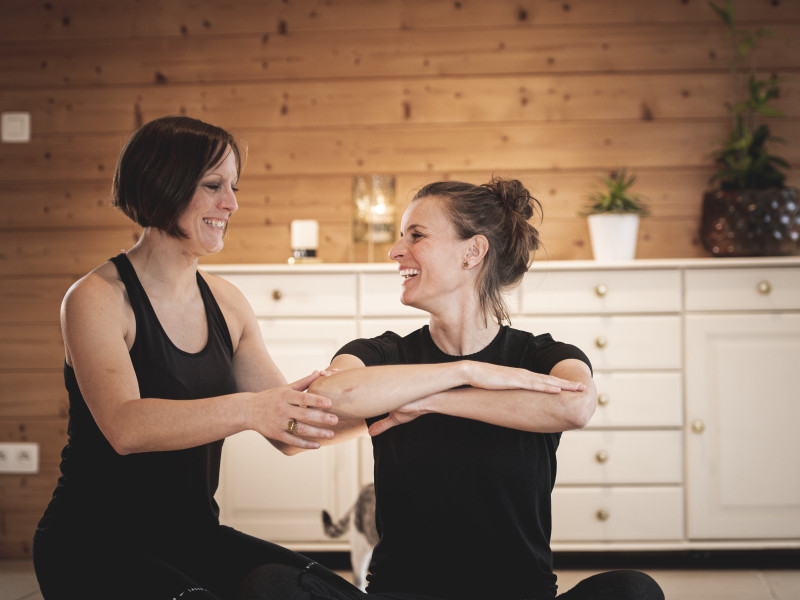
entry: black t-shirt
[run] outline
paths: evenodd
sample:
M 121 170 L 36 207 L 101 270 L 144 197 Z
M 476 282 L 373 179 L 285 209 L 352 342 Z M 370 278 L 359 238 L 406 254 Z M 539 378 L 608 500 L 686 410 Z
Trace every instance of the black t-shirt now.
M 550 496 L 556 475 L 556 451 L 561 434 L 531 433 L 440 414 L 428 414 L 373 438 L 377 503 L 377 523 L 381 539 L 372 556 L 369 592 L 400 592 L 457 600 L 497 600 L 553 598 L 556 590 L 550 546 L 551 514 Z M 574 358 L 590 363 L 579 348 L 554 341 L 549 334 L 535 335 L 503 326 L 489 346 L 470 356 L 448 356 L 435 345 L 426 326 L 403 338 L 389 331 L 376 338 L 355 340 L 342 348 L 337 354 L 351 354 L 361 359 L 365 365 L 440 363 L 466 359 L 526 369 L 546 374 L 563 359 Z

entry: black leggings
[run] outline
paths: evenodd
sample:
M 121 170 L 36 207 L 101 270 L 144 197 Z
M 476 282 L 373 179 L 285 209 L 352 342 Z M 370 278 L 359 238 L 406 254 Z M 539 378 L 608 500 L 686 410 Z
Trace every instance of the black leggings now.
M 242 533 L 221 525 L 203 536 L 194 536 L 179 543 L 153 544 L 147 551 L 115 536 L 94 536 L 38 531 L 34 537 L 33 556 L 36 575 L 45 600 L 236 600 L 435 600 L 416 595 L 397 593 L 366 594 L 339 576 L 304 556 L 279 546 Z M 571 590 L 558 596 L 558 600 L 663 600 L 664 596 L 658 584 L 650 577 L 637 571 L 613 571 L 599 574 L 582 581 Z
M 247 579 L 241 600 L 436 600 L 416 595 L 393 593 L 368 594 L 361 591 L 342 578 L 312 562 L 304 567 L 273 564 L 260 567 L 254 570 Z M 617 570 L 597 574 L 578 583 L 574 588 L 558 596 L 556 600 L 664 600 L 664 595 L 659 585 L 649 576 L 639 571 Z M 500 600 L 503 596 L 499 596 L 487 600 Z
M 84 532 L 70 532 L 38 531 L 34 537 L 33 556 L 36 574 L 44 600 L 174 600 L 235 600 L 240 597 L 242 583 L 252 570 L 263 564 L 282 564 L 301 568 L 310 563 L 310 559 L 282 547 L 245 534 L 221 525 L 201 535 L 178 541 L 154 542 L 146 547 L 142 544 L 134 545 L 120 536 L 88 535 Z

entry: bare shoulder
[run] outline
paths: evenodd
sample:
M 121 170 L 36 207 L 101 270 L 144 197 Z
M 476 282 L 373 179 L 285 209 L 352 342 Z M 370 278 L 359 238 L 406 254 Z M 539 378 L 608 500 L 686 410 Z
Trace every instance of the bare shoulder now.
M 75 282 L 66 293 L 62 303 L 62 313 L 66 310 L 80 310 L 84 309 L 93 310 L 112 310 L 116 308 L 123 310 L 128 303 L 126 290 L 113 263 L 106 262 Z

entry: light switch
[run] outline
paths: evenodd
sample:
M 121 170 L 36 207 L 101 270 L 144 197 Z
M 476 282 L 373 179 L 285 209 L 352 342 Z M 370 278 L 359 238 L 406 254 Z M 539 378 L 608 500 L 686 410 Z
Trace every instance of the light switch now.
M 31 132 L 30 125 L 31 119 L 30 113 L 26 112 L 2 112 L 2 143 L 20 143 L 29 142 L 31 137 Z

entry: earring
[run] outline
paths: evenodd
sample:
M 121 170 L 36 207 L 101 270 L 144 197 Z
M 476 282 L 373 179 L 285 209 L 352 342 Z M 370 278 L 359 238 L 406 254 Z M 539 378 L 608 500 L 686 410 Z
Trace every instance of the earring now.
M 462 268 L 467 269 L 469 267 L 469 263 L 467 259 L 465 259 L 462 265 Z

